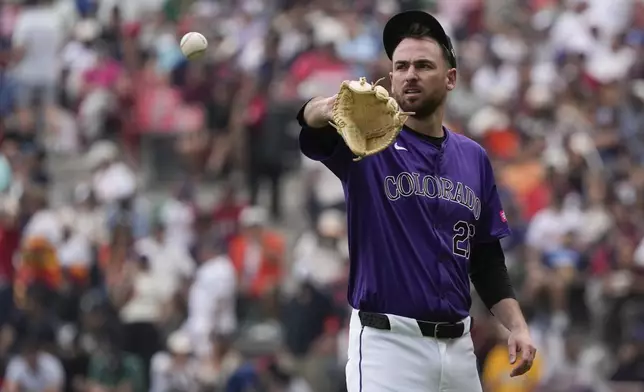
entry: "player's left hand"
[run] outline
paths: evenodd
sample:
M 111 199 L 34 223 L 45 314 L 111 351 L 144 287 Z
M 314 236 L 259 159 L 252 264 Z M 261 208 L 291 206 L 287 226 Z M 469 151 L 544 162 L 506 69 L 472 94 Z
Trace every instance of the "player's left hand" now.
M 509 376 L 514 377 L 522 375 L 529 371 L 535 358 L 537 350 L 527 329 L 524 330 L 514 331 L 510 333 L 508 340 L 508 347 L 510 363 L 516 365 Z

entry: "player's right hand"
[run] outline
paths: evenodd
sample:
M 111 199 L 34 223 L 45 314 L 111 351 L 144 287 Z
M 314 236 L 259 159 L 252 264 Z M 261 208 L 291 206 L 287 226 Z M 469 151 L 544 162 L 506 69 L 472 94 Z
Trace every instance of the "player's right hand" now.
M 321 128 L 326 127 L 333 118 L 333 109 L 337 95 L 329 97 L 313 98 L 306 106 L 304 112 L 304 119 L 309 126 L 315 128 Z
M 514 377 L 522 375 L 529 371 L 531 368 L 535 358 L 537 350 L 533 343 L 528 330 L 527 329 L 509 333 L 511 334 L 508 339 L 508 347 L 510 363 L 515 365 L 510 376 Z

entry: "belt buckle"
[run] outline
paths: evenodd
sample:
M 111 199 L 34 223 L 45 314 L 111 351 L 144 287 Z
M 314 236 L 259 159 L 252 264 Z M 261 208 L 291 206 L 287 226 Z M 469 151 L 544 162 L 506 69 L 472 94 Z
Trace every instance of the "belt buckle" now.
M 438 336 L 439 328 L 441 324 L 437 323 L 434 324 L 433 332 L 433 336 L 434 338 L 438 338 Z

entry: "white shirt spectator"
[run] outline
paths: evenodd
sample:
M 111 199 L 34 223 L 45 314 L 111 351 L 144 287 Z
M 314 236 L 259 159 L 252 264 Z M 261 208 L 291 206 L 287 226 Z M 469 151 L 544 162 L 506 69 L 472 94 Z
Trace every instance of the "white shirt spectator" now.
M 36 370 L 30 367 L 23 357 L 19 356 L 13 358 L 8 364 L 5 377 L 5 389 L 9 383 L 19 386 L 16 390 L 34 392 L 57 391 L 62 390 L 64 382 L 64 370 L 61 361 L 50 354 L 40 351 L 37 355 L 37 365 Z
M 104 169 L 98 171 L 94 174 L 93 181 L 93 190 L 99 200 L 104 203 L 111 203 L 123 198 L 129 197 L 133 195 L 137 186 L 137 181 L 136 176 L 132 170 L 123 162 L 114 162 Z
M 58 246 L 62 241 L 62 234 L 63 228 L 62 223 L 57 213 L 52 210 L 46 209 L 37 212 L 32 216 L 25 229 L 23 238 L 26 240 L 33 238 L 44 238 L 53 246 Z
M 60 265 L 65 268 L 80 267 L 89 268 L 92 260 L 91 246 L 88 240 L 85 236 L 75 232 L 70 238 L 59 246 L 58 251 L 58 257 Z
M 174 243 L 170 242 L 161 242 L 152 237 L 147 237 L 136 242 L 136 251 L 148 257 L 152 273 L 155 275 L 158 283 L 163 288 L 166 298 L 172 296 L 179 287 L 182 279 L 191 278 L 196 270 L 195 263 L 186 248 L 178 246 Z
M 34 85 L 52 85 L 58 81 L 60 74 L 60 61 L 59 52 L 65 40 L 64 23 L 58 13 L 52 7 L 41 6 L 25 8 L 18 16 L 12 38 L 13 46 L 25 49 L 25 55 L 13 70 L 14 76 L 21 81 Z
M 60 213 L 64 220 L 69 223 L 74 230 L 75 233 L 83 236 L 89 241 L 93 243 L 100 244 L 105 243 L 109 237 L 109 233 L 107 229 L 107 224 L 106 213 L 103 208 L 90 209 L 79 207 L 71 207 L 65 207 Z
M 609 1 L 603 0 L 587 0 L 589 7 L 587 12 L 590 23 L 600 29 L 600 32 L 608 38 L 614 37 L 615 35 L 624 31 L 625 27 L 629 24 L 634 1 L 632 0 L 613 0 Z
M 611 228 L 613 224 L 613 219 L 605 207 L 596 207 L 594 208 L 590 208 L 583 211 L 582 222 L 580 225 L 579 234 L 581 242 L 585 244 L 591 244 L 601 239 Z
M 199 389 L 198 381 L 199 363 L 197 359 L 189 356 L 192 354 L 192 345 L 188 336 L 180 331 L 175 331 L 167 340 L 168 351 L 163 351 L 154 355 L 151 364 L 151 387 L 150 392 L 192 391 Z
M 600 82 L 605 83 L 614 82 L 625 78 L 637 59 L 636 51 L 629 47 L 624 46 L 616 50 L 601 45 L 597 47 L 589 55 L 586 65 L 587 72 L 594 78 Z
M 557 211 L 551 208 L 545 208 L 538 212 L 532 219 L 528 227 L 526 237 L 526 241 L 528 245 L 539 251 L 548 251 L 553 250 L 560 246 L 565 235 L 572 232 L 578 232 L 581 217 L 578 210 L 564 207 L 561 211 Z
M 166 290 L 159 282 L 154 274 L 150 271 L 141 271 L 134 277 L 133 290 L 133 297 L 121 308 L 120 315 L 121 320 L 125 323 L 157 323 L 161 317 L 166 298 Z
M 303 167 L 305 171 L 304 177 L 309 178 L 314 177 L 313 191 L 315 199 L 323 208 L 326 207 L 336 206 L 344 201 L 344 192 L 341 181 L 329 170 L 326 169 L 321 162 L 315 161 L 307 158 L 303 158 Z
M 577 13 L 570 10 L 561 14 L 554 24 L 550 33 L 550 38 L 553 45 L 556 50 L 560 50 L 577 53 L 588 53 L 596 48 L 596 41 L 591 32 L 591 27 L 588 20 L 587 12 L 581 13 Z
M 518 34 L 513 35 L 511 34 L 497 34 L 492 37 L 490 45 L 491 45 L 491 50 L 501 59 L 511 64 L 517 64 L 524 59 L 527 54 L 529 49 L 524 39 Z
M 508 64 L 502 64 L 498 69 L 494 69 L 492 66 L 488 65 L 478 69 L 474 75 L 472 81 L 472 89 L 479 97 L 488 97 L 491 91 L 498 91 L 498 94 L 502 94 L 506 96 L 513 96 L 517 91 L 519 83 L 519 74 L 517 68 Z
M 293 269 L 295 273 L 304 276 L 323 287 L 338 281 L 344 274 L 345 261 L 347 256 L 343 249 L 347 247 L 345 242 L 341 241 L 336 248 L 332 248 L 323 246 L 319 243 L 319 237 L 314 233 L 305 233 L 298 241 L 294 249 L 294 262 Z
M 188 314 L 187 327 L 193 341 L 193 345 L 201 355 L 208 355 L 211 333 L 226 334 L 232 333 L 237 327 L 236 308 L 236 300 L 237 280 L 234 267 L 228 256 L 219 256 L 205 262 L 197 271 L 195 280 L 190 290 L 188 304 Z
M 97 64 L 98 56 L 95 50 L 78 41 L 70 41 L 62 50 L 62 56 L 63 67 L 69 70 L 69 74 L 66 89 L 73 97 L 77 97 L 79 95 L 81 86 L 82 86 L 84 73 L 89 70 Z
M 158 352 L 152 359 L 151 363 L 152 385 L 150 391 L 155 392 L 187 391 L 198 390 L 198 360 L 191 358 L 187 359 L 187 362 L 180 367 L 174 366 L 172 355 L 167 352 Z
M 163 223 L 165 228 L 165 239 L 168 243 L 184 249 L 189 249 L 194 240 L 194 235 L 193 225 L 196 218 L 194 209 L 188 204 L 174 198 L 172 198 L 162 205 L 160 212 L 160 219 Z
M 101 31 L 100 26 L 96 20 L 92 19 L 85 19 L 78 22 L 74 29 L 74 33 L 75 39 L 68 42 L 63 49 L 62 54 L 63 65 L 73 72 L 83 72 L 93 67 L 96 63 L 98 56 L 95 49 L 83 42 L 90 42 L 98 38 Z

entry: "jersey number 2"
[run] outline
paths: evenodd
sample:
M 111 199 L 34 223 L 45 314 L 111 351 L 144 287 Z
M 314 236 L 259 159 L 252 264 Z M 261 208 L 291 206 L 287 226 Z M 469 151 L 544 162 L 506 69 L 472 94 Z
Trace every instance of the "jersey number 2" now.
M 453 252 L 454 254 L 462 257 L 469 258 L 471 248 L 470 245 L 470 240 L 474 237 L 475 233 L 475 226 L 464 221 L 458 221 L 453 228 L 455 233 L 453 237 Z

